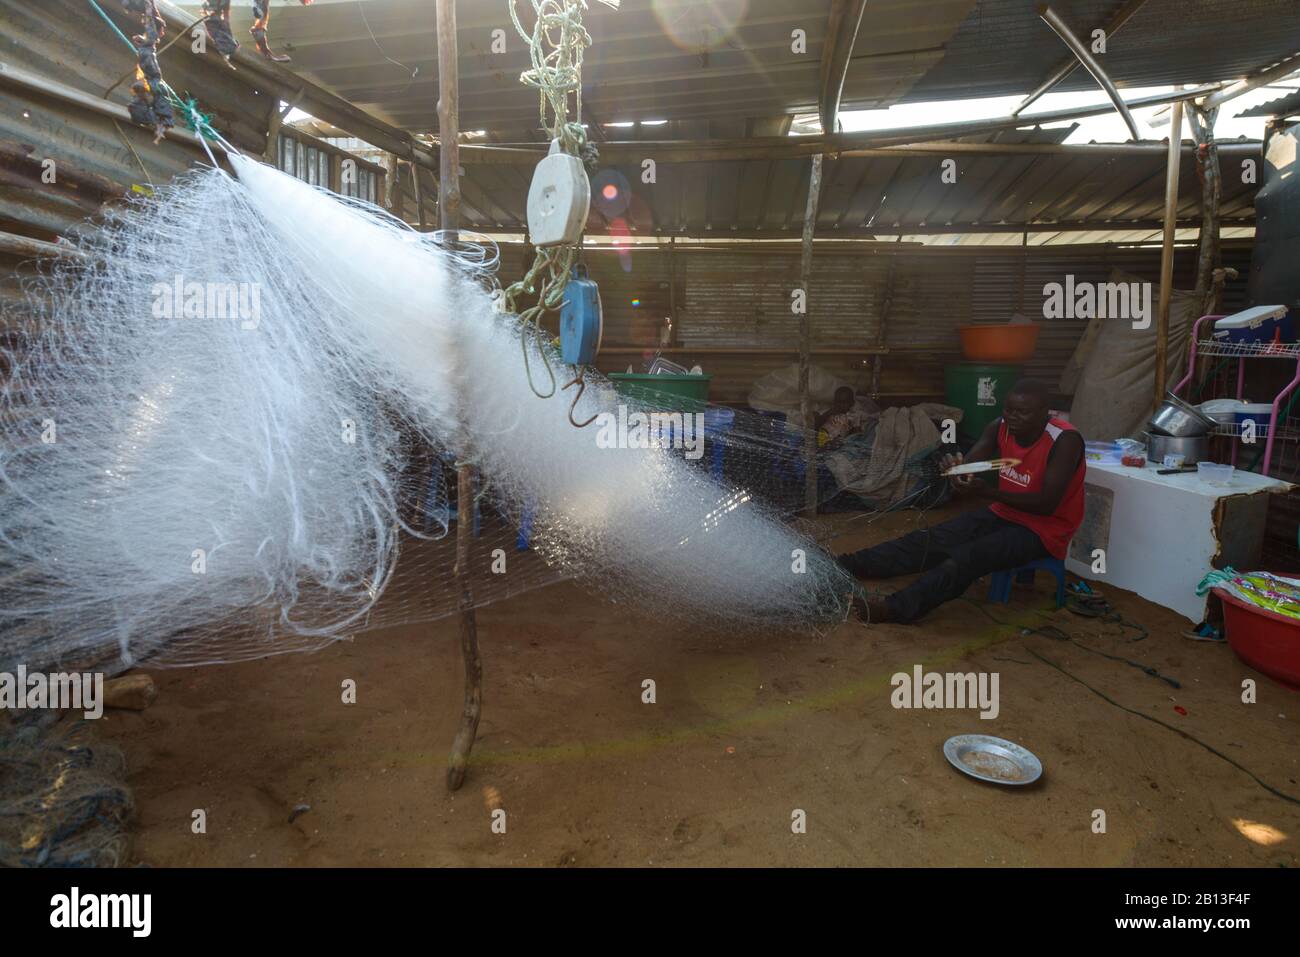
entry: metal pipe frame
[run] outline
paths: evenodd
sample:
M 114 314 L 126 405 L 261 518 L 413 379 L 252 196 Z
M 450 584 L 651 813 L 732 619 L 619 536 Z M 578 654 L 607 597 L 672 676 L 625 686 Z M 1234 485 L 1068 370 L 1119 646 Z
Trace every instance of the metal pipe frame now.
M 1064 21 L 1049 5 L 1040 5 L 1038 11 L 1041 18 L 1055 31 L 1092 75 L 1105 91 L 1129 128 L 1133 140 L 1137 141 L 1141 139 L 1135 120 L 1114 84 L 1083 42 L 1078 38 Z
M 1036 88 L 1021 101 L 1010 113 L 1014 116 L 1018 115 L 1069 76 L 1079 65 L 1079 61 L 1073 57 L 1061 62 L 1055 70 Z M 1148 0 L 1129 0 L 1102 29 L 1107 38 L 1114 36 Z

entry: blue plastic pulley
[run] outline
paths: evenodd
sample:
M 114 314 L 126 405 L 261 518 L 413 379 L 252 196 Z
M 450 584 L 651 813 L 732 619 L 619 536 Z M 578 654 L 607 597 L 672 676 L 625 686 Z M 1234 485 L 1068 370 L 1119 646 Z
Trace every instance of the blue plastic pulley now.
M 601 301 L 597 284 L 589 278 L 584 264 L 574 265 L 565 292 L 560 313 L 560 334 L 562 359 L 567 365 L 592 365 L 600 347 L 602 327 Z

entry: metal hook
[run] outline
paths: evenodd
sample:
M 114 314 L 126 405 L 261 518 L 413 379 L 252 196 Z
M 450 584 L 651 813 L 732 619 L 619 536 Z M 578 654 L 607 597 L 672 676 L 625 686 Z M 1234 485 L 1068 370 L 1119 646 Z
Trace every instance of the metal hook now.
M 573 416 L 574 409 L 585 391 L 585 382 L 583 376 L 583 372 L 579 371 L 576 377 L 562 388 L 567 390 L 571 386 L 577 384 L 579 388 L 569 408 L 568 415 L 570 423 L 575 427 L 580 429 L 588 426 L 598 418 L 599 413 L 593 415 L 586 421 L 582 423 L 578 423 Z

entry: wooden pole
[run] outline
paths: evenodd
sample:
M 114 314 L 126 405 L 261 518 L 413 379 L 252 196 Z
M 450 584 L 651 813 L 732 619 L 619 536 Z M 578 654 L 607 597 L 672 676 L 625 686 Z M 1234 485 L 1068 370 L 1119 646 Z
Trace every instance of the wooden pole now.
M 88 254 L 73 246 L 60 244 L 0 231 L 0 253 L 14 255 L 26 258 L 58 258 L 82 261 L 90 261 Z
M 470 569 L 470 555 L 474 521 L 474 471 L 472 465 L 460 464 L 458 470 L 456 561 L 453 572 L 458 592 L 460 649 L 465 673 L 465 688 L 461 720 L 454 739 L 447 770 L 447 787 L 453 791 L 459 789 L 464 780 L 481 713 L 482 695 L 482 669 L 478 643 Z M 440 147 L 439 213 L 443 244 L 454 245 L 458 240 L 460 206 L 458 141 L 458 72 L 455 0 L 436 0 L 439 76 L 438 120 Z M 467 446 L 468 434 L 462 436 L 462 445 Z
M 385 153 L 383 163 L 385 171 L 384 179 L 383 200 L 382 200 L 384 208 L 400 218 L 401 214 L 401 202 L 397 179 L 398 163 L 397 157 L 390 153 Z
M 1202 222 L 1200 234 L 1195 291 L 1201 316 L 1214 313 L 1215 286 L 1213 277 L 1220 260 L 1219 212 L 1221 196 L 1221 175 L 1218 149 L 1213 132 L 1218 112 L 1217 107 L 1207 110 L 1193 105 L 1190 124 L 1197 146 L 1197 164 L 1202 186 Z
M 409 166 L 410 170 L 419 230 L 423 232 L 427 230 L 427 224 L 423 192 L 419 168 L 412 162 Z M 441 199 L 441 185 L 439 191 Z
M 818 496 L 816 463 L 817 433 L 809 388 L 810 368 L 812 345 L 809 284 L 812 265 L 813 239 L 818 208 L 822 175 L 823 155 L 817 154 L 812 157 L 809 189 L 803 226 L 801 265 L 801 286 L 804 294 L 803 311 L 800 317 L 799 385 L 801 415 L 805 432 L 804 451 L 805 479 L 805 508 L 809 515 L 815 514 Z
M 1174 260 L 1174 244 L 1179 186 L 1183 105 L 1181 101 L 1176 101 L 1172 107 L 1167 159 L 1166 186 L 1160 285 L 1156 331 L 1156 361 L 1154 383 L 1154 408 L 1164 401 L 1167 383 L 1167 365 L 1170 310 Z
M 285 115 L 280 109 L 279 101 L 273 98 L 268 115 L 266 147 L 263 156 L 265 162 L 278 168 L 279 164 L 279 147 L 280 133 Z

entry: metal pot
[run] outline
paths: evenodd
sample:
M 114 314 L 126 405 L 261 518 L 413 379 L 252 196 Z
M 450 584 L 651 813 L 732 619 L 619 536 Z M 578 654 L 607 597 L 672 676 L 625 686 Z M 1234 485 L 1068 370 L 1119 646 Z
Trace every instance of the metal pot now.
M 1177 437 L 1188 437 L 1205 436 L 1215 429 L 1218 423 L 1194 407 L 1184 402 L 1172 393 L 1168 393 L 1167 398 L 1156 411 L 1148 423 L 1151 433 Z
M 1148 433 L 1144 433 L 1147 440 L 1149 462 L 1159 465 L 1163 463 L 1165 455 L 1180 455 L 1184 457 L 1184 465 L 1194 465 L 1199 461 L 1207 458 L 1210 437 L 1205 435 L 1178 437 Z

